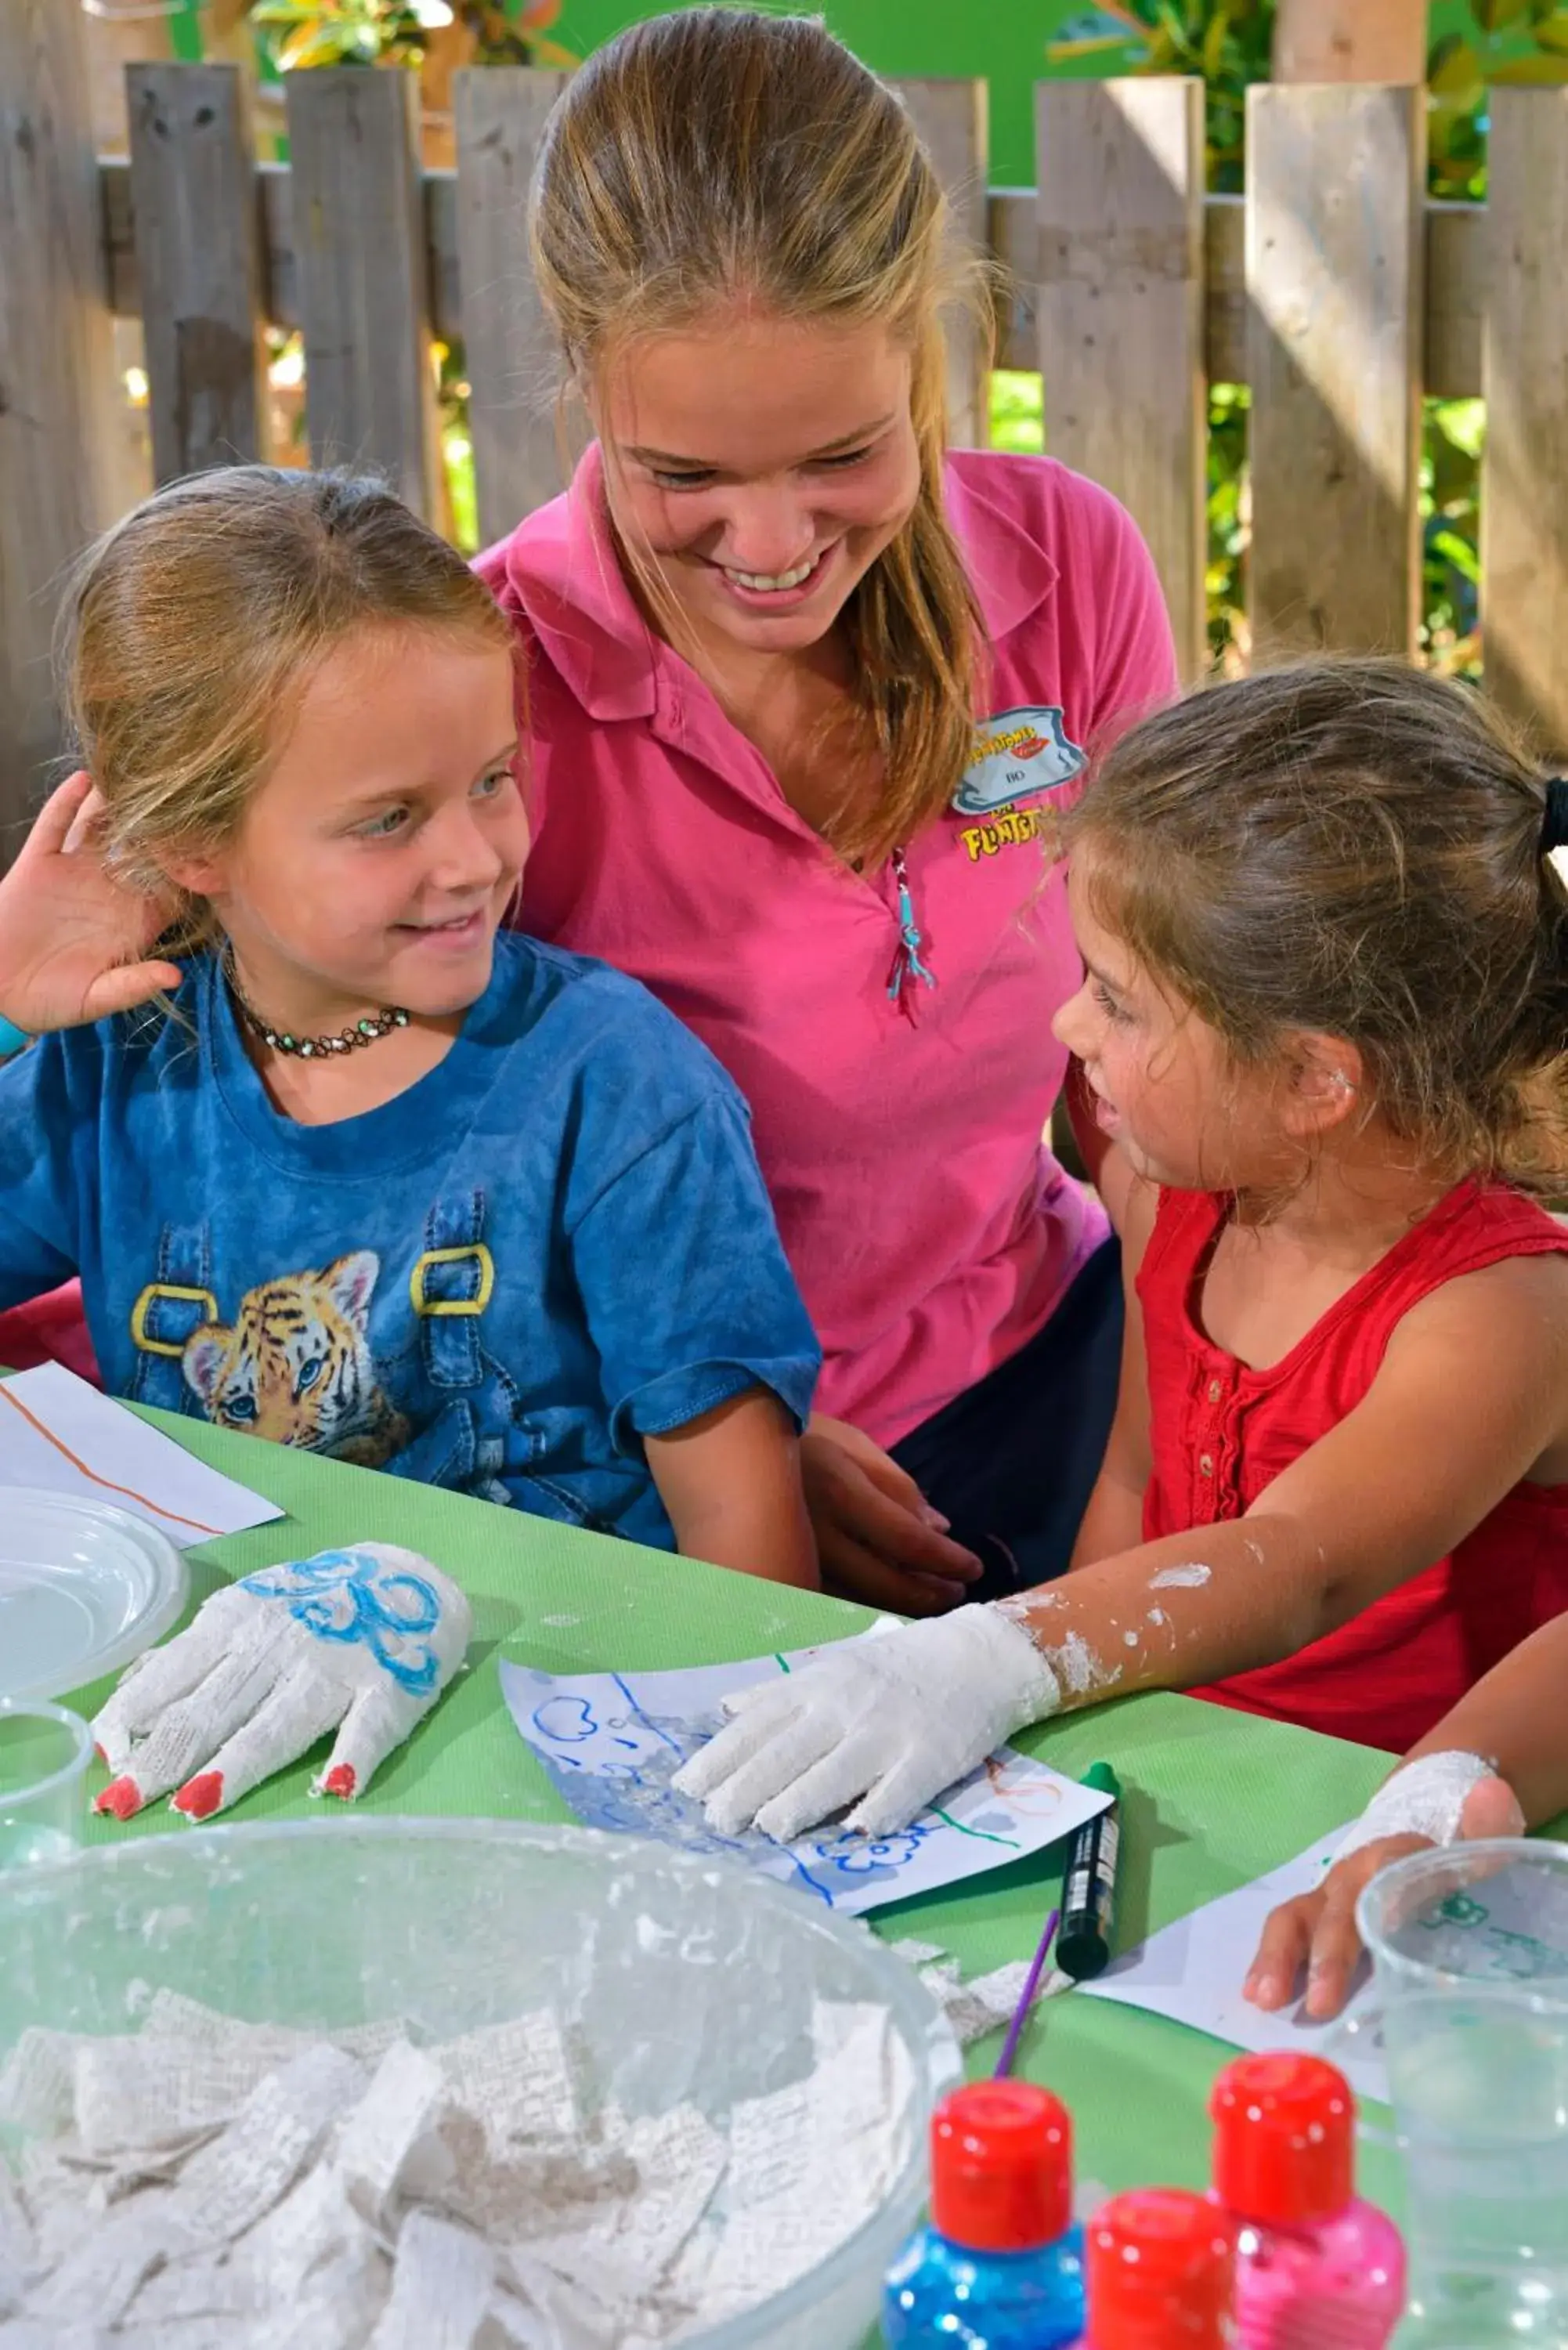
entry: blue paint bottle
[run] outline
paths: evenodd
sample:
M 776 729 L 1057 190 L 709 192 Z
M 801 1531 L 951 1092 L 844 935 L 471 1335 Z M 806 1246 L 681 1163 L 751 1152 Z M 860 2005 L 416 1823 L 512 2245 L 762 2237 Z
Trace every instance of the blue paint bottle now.
M 1082 2230 L 1072 2220 L 1071 2122 L 1065 2107 L 1051 2094 L 1028 2083 L 1002 2080 L 971 2084 L 952 2093 L 937 2109 L 931 2126 L 931 2224 L 913 2239 L 889 2272 L 884 2292 L 883 2325 L 888 2350 L 1056 2350 L 1079 2339 L 1085 2322 Z

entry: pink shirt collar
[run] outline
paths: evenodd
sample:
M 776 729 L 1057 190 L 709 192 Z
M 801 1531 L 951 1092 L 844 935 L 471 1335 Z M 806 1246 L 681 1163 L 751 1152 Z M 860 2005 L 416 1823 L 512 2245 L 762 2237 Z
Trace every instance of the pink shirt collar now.
M 531 515 L 505 548 L 505 569 L 553 667 L 587 715 L 597 722 L 652 717 L 659 701 L 659 671 L 667 660 L 687 667 L 646 625 L 620 568 L 604 508 L 602 454 L 596 441 L 583 453 L 567 493 Z M 949 467 L 946 483 L 949 518 L 965 554 L 990 642 L 995 645 L 1039 608 L 1054 587 L 1058 567 L 1007 504 L 987 495 L 975 479 Z

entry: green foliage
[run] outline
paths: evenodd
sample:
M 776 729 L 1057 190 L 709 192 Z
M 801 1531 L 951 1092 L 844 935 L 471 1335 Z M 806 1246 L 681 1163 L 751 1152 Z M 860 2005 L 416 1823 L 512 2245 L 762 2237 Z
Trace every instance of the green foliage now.
M 250 20 L 260 31 L 270 59 L 279 72 L 345 65 L 419 64 L 431 32 L 450 26 L 454 17 L 447 0 L 256 0 L 249 12 Z
M 1218 192 L 1240 192 L 1243 183 L 1246 89 L 1251 83 L 1269 78 L 1275 0 L 1101 0 L 1101 5 L 1071 20 L 1046 50 L 1052 64 L 1094 63 L 1105 74 L 1194 75 L 1205 82 L 1209 186 Z
M 1485 406 L 1478 398 L 1449 401 L 1427 400 L 1424 405 L 1420 494 L 1423 538 L 1423 609 L 1420 643 L 1428 664 L 1447 673 L 1479 678 L 1480 666 L 1479 612 L 1480 563 L 1480 463 L 1485 431 Z
M 1251 537 L 1250 477 L 1247 466 L 1247 438 L 1251 392 L 1245 385 L 1217 383 L 1210 386 L 1207 454 L 1207 504 L 1208 542 L 1205 577 L 1209 645 L 1213 664 L 1223 672 L 1238 669 L 1250 648 L 1250 631 L 1245 610 L 1246 561 Z
M 993 448 L 1023 452 L 1040 452 L 1044 447 L 1043 386 L 1039 373 L 997 369 L 991 376 L 989 442 Z
M 577 60 L 543 32 L 560 14 L 561 0 L 254 0 L 247 16 L 260 35 L 268 62 L 279 72 L 341 65 L 421 65 L 431 33 L 460 24 L 468 35 L 471 59 L 477 64 L 570 65 Z
M 1487 87 L 1568 84 L 1568 6 L 1552 0 L 1469 0 L 1469 27 L 1449 33 L 1433 45 L 1428 61 L 1429 186 L 1438 197 L 1479 200 L 1486 195 Z

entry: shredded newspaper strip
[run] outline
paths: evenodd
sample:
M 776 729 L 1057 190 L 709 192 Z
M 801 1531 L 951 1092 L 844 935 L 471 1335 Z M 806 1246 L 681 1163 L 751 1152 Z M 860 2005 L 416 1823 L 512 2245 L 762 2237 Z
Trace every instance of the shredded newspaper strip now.
M 23 2144 L 15 2168 L 0 2153 L 0 2350 L 275 2350 L 284 2310 L 289 2350 L 659 2350 L 767 2298 L 824 2260 L 877 2209 L 908 2156 L 914 2105 L 910 2058 L 887 2012 L 871 2004 L 818 2002 L 804 2076 L 734 2106 L 721 2126 L 687 2103 L 659 2115 L 628 2114 L 596 2085 L 579 2041 L 550 2009 L 425 2047 L 396 2023 L 324 2038 L 226 2017 L 187 1998 L 158 1993 L 136 2033 L 114 2038 L 27 2031 L 0 2072 L 0 2123 Z
M 888 1946 L 918 1972 L 923 1984 L 940 2005 L 961 2046 L 967 2047 L 981 2037 L 1011 2023 L 1030 1972 L 1029 1961 L 1012 1961 L 983 1975 L 963 1981 L 959 1960 L 931 1943 L 908 1939 Z M 1037 1993 L 1043 2001 L 1072 1987 L 1070 1979 L 1053 1970 Z

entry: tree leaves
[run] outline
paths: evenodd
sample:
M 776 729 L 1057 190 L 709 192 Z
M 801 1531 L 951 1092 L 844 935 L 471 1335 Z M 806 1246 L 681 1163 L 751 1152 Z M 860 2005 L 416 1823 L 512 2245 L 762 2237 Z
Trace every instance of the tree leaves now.
M 430 35 L 461 22 L 471 35 L 474 61 L 571 67 L 579 62 L 573 53 L 542 35 L 560 16 L 561 0 L 254 0 L 247 16 L 261 33 L 273 63 L 281 73 L 332 65 L 419 65 L 424 55 Z

